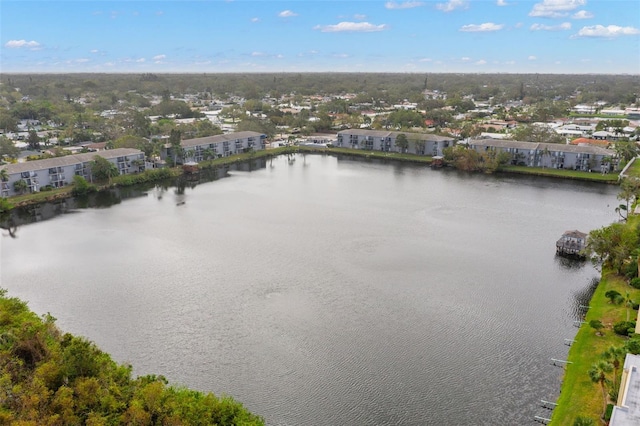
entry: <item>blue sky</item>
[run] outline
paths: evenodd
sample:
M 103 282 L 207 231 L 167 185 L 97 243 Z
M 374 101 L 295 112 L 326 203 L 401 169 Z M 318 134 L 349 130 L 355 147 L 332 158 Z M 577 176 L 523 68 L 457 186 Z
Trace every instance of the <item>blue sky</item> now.
M 553 0 L 527 1 L 498 0 L 400 1 L 246 1 L 58 1 L 0 0 L 0 72 L 276 72 L 393 72 L 570 73 L 640 74 L 640 0 Z

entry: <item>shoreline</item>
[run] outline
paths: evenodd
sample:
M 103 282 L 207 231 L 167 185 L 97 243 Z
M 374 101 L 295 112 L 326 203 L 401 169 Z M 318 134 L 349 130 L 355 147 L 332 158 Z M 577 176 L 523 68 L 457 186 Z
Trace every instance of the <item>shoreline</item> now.
M 198 164 L 200 169 L 207 170 L 248 161 L 260 158 L 267 158 L 287 154 L 306 154 L 350 155 L 367 159 L 374 159 L 431 166 L 433 160 L 431 156 L 362 150 L 357 149 L 341 148 L 317 147 L 305 145 L 299 146 L 284 147 L 239 154 L 232 156 L 203 161 Z M 506 166 L 496 171 L 497 174 L 514 174 L 545 177 L 615 185 L 619 183 L 617 174 L 603 175 L 592 173 L 553 169 L 544 169 L 521 166 Z M 97 192 L 106 191 L 119 187 L 124 187 L 172 178 L 179 178 L 186 174 L 182 167 L 168 168 L 169 172 L 161 173 L 156 172 L 164 169 L 150 169 L 138 174 L 116 176 L 111 184 L 96 185 Z M 5 199 L 13 206 L 5 212 L 21 207 L 26 207 L 73 198 L 73 184 L 53 190 L 15 196 Z M 158 173 L 158 177 L 149 176 L 154 172 Z M 472 174 L 478 172 L 468 172 Z

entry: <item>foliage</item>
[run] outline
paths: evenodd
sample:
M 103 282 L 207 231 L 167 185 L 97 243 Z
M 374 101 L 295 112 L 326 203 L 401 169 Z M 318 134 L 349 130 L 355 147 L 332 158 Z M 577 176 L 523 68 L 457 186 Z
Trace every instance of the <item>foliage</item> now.
M 4 198 L 0 198 L 0 214 L 3 213 L 10 211 L 14 207 L 12 203 L 7 200 L 7 199 L 3 197 Z
M 638 230 L 636 226 L 626 226 L 622 223 L 614 223 L 606 227 L 591 231 L 588 238 L 585 252 L 591 259 L 594 264 L 602 264 L 603 267 L 612 269 L 621 274 L 623 267 L 629 260 L 638 246 Z
M 583 416 L 578 416 L 574 421 L 573 425 L 571 426 L 595 426 L 595 421 L 591 418 Z
M 625 164 L 638 155 L 640 151 L 636 143 L 628 141 L 617 141 L 614 146 L 614 150 L 616 151 L 616 155 L 620 158 L 621 164 Z
M 74 175 L 73 180 L 73 188 L 72 193 L 74 196 L 78 196 L 85 195 L 91 192 L 97 191 L 95 185 L 91 184 L 82 176 Z
M 614 290 L 610 290 L 605 293 L 605 297 L 609 299 L 610 303 L 614 304 L 621 304 L 623 300 L 621 295 L 618 291 Z
M 635 204 L 640 194 L 640 178 L 634 177 L 628 177 L 623 179 L 620 186 L 620 190 L 616 198 L 623 201 L 626 203 L 620 205 L 616 208 L 616 212 L 620 215 L 621 219 L 626 220 L 631 206 Z
M 61 333 L 55 325 L 55 319 L 48 314 L 40 318 L 28 309 L 26 304 L 18 299 L 6 297 L 6 290 L 0 290 L 0 420 L 5 424 L 67 424 L 139 424 L 176 425 L 180 424 L 199 425 L 264 425 L 263 419 L 250 413 L 239 403 L 228 397 L 219 398 L 213 395 L 170 386 L 164 377 L 151 375 L 135 378 L 131 377 L 131 366 L 118 364 L 91 342 L 83 338 Z
M 484 153 L 480 153 L 474 150 L 461 145 L 457 145 L 452 147 L 448 147 L 443 150 L 444 158 L 447 163 L 451 164 L 457 169 L 465 171 L 483 171 L 489 173 L 497 171 L 508 162 L 509 156 L 507 153 L 490 150 Z
M 20 194 L 22 194 L 26 192 L 28 188 L 28 184 L 27 183 L 24 179 L 20 179 L 20 180 L 14 182 L 14 191 Z
M 636 278 L 631 279 L 629 283 L 631 287 L 638 289 L 640 289 L 640 278 L 638 277 L 634 277 Z M 633 268 L 636 269 L 638 268 Z
M 117 166 L 113 163 L 103 157 L 96 155 L 93 160 L 90 164 L 91 173 L 96 179 L 101 180 L 107 180 L 111 185 L 112 178 L 118 175 L 119 173 Z
M 620 322 L 616 322 L 613 326 L 613 329 L 616 334 L 623 336 L 628 336 L 634 333 L 635 331 L 636 322 L 632 321 L 618 321 Z
M 519 125 L 511 134 L 511 138 L 515 140 L 542 143 L 557 143 L 561 144 L 565 143 L 565 138 L 557 133 L 549 127 L 542 125 Z
M 398 135 L 396 139 L 395 144 L 398 148 L 400 148 L 402 153 L 405 153 L 409 145 L 409 142 L 406 135 L 402 133 Z
M 0 138 L 0 159 L 5 156 L 12 158 L 17 157 L 20 152 L 20 149 L 14 145 L 12 141 L 3 134 Z
M 601 335 L 601 331 L 604 327 L 603 323 L 599 320 L 598 319 L 594 319 L 594 320 L 589 321 L 589 326 L 597 331 L 596 332 L 597 335 Z

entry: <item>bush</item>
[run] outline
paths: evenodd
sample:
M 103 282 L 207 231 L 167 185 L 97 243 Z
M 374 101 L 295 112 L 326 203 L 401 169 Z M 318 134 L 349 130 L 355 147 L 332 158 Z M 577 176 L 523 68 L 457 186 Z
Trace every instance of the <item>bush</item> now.
M 633 287 L 637 289 L 640 289 L 640 278 L 638 277 L 631 279 L 631 280 L 629 284 Z
M 77 196 L 85 195 L 91 192 L 97 191 L 95 185 L 88 183 L 84 177 L 77 175 L 73 176 L 73 186 L 72 195 Z
M 626 336 L 628 336 L 634 333 L 635 331 L 636 322 L 630 321 L 620 321 L 616 323 L 615 323 L 613 327 L 614 332 L 619 335 Z
M 6 198 L 0 198 L 0 213 L 8 212 L 10 210 L 14 207 Z

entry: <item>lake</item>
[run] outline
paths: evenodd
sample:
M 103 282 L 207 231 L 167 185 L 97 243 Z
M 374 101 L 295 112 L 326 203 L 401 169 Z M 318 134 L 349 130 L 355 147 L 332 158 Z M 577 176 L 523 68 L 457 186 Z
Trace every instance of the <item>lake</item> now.
M 573 338 L 597 271 L 588 263 L 569 262 L 555 256 L 555 242 L 565 230 L 589 231 L 615 222 L 616 186 L 510 175 L 467 174 L 418 166 L 322 155 L 297 155 L 257 161 L 253 171 L 229 170 L 222 179 L 196 185 L 152 188 L 124 200 L 112 194 L 106 208 L 78 208 L 75 202 L 29 210 L 26 215 L 36 220 L 57 209 L 64 214 L 18 227 L 15 238 L 0 238 L 2 286 L 40 314 L 51 312 L 61 329 L 89 338 L 119 361 L 133 364 L 135 374 L 162 374 L 175 384 L 232 396 L 273 425 L 480 425 L 532 423 L 534 416 L 551 414 L 539 406 L 540 399 L 555 401 L 560 389 L 562 369 L 551 364 L 550 358 L 565 359 L 568 349 L 563 340 Z

